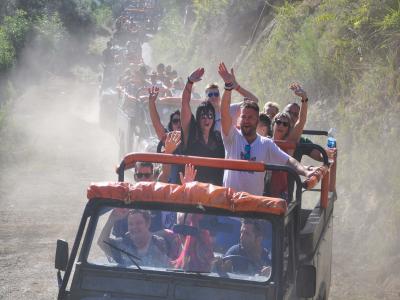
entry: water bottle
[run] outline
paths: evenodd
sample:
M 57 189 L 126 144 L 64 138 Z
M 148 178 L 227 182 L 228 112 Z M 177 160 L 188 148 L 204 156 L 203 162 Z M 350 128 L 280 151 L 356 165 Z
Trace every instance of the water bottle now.
M 329 152 L 330 149 L 336 148 L 336 140 L 334 136 L 336 132 L 335 128 L 331 128 L 328 132 L 327 147 Z M 330 158 L 329 159 L 329 163 L 333 163 L 334 160 Z

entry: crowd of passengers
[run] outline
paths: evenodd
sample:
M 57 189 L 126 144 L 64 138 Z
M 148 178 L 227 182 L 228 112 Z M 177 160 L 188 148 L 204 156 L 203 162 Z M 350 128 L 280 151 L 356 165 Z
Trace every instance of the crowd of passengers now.
M 166 66 L 161 63 L 157 66 L 157 71 L 151 71 L 149 67 L 143 64 L 142 47 L 147 31 L 146 24 L 151 23 L 158 23 L 160 17 L 159 8 L 159 1 L 151 0 L 153 1 L 130 1 L 130 4 L 123 10 L 121 15 L 115 21 L 112 37 L 108 42 L 102 54 L 103 58 L 103 74 L 102 78 L 101 91 L 118 86 L 121 91 L 125 91 L 126 87 L 134 85 L 135 89 L 130 88 L 130 95 L 135 97 L 140 96 L 137 92 L 146 88 L 150 85 L 158 86 L 163 93 L 168 93 L 175 85 L 181 88 L 184 84 L 183 80 L 178 78 L 176 70 L 172 70 L 172 66 Z M 133 7 L 138 9 L 128 10 Z
M 103 63 L 104 69 L 101 90 L 102 91 L 108 88 L 117 88 L 121 94 L 132 100 L 138 100 L 143 97 L 148 95 L 148 87 L 157 87 L 159 96 L 162 97 L 181 97 L 185 87 L 185 83 L 182 77 L 178 76 L 178 72 L 171 67 L 173 66 L 159 63 L 154 70 L 143 63 L 141 49 L 141 44 L 136 41 L 128 41 L 124 47 L 113 44 L 113 41 L 109 41 L 106 48 L 103 52 Z M 197 93 L 193 92 L 192 97 L 199 100 L 202 97 Z
M 238 83 L 233 69 L 228 70 L 224 63 L 218 65 L 218 73 L 224 83 L 222 94 L 218 85 L 214 83 L 208 85 L 205 90 L 205 99 L 193 113 L 190 103 L 193 88 L 203 77 L 205 69 L 199 68 L 189 75 L 183 88 L 181 109 L 171 114 L 168 124 L 161 124 L 156 102 L 163 88 L 149 83 L 147 90 L 150 116 L 156 133 L 163 145 L 164 152 L 170 154 L 181 154 L 204 157 L 235 159 L 285 165 L 294 169 L 297 174 L 306 177 L 312 176 L 317 170 L 311 166 L 304 166 L 300 163 L 302 155 L 307 155 L 318 161 L 322 161 L 322 154 L 315 150 L 303 151 L 292 150 L 284 151 L 277 146 L 276 141 L 286 141 L 296 143 L 313 143 L 308 139 L 301 136 L 306 122 L 309 99 L 305 90 L 298 83 L 288 86 L 299 100 L 285 106 L 281 112 L 277 103 L 267 102 L 260 113 L 259 100 L 255 95 Z M 255 220 L 218 217 L 218 222 L 235 224 L 240 227 L 240 237 L 224 237 L 222 242 L 209 230 L 201 229 L 199 225 L 203 215 L 165 212 L 153 212 L 139 210 L 115 209 L 110 215 L 99 240 L 99 244 L 106 254 L 121 263 L 132 264 L 132 258 L 119 252 L 120 258 L 116 258 L 110 243 L 140 259 L 140 264 L 155 266 L 173 267 L 196 272 L 209 272 L 215 269 L 219 272 L 235 271 L 264 275 L 270 272 L 270 253 L 265 244 L 265 240 L 270 238 L 263 226 Z M 237 191 L 243 191 L 255 195 L 265 195 L 282 198 L 288 200 L 288 178 L 286 172 L 263 173 L 226 170 L 204 167 L 195 168 L 191 165 L 163 165 L 161 172 L 156 174 L 154 164 L 141 162 L 136 165 L 134 175 L 135 181 L 156 181 L 180 184 L 196 181 L 232 188 Z M 171 230 L 175 224 L 187 224 L 200 229 L 197 236 L 184 236 Z M 246 258 L 250 262 L 223 260 L 230 255 L 238 255 Z M 244 101 L 237 103 L 231 103 L 232 93 L 238 93 Z M 216 249 L 222 254 L 222 258 L 214 257 Z M 332 158 L 336 158 L 336 150 L 329 153 Z M 264 186 L 269 186 L 268 191 L 264 191 Z

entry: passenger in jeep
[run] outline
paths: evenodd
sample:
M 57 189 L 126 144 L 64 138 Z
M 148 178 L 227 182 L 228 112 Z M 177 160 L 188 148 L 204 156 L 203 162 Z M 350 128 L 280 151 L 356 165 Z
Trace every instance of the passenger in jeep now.
M 263 225 L 260 221 L 249 219 L 242 219 L 239 244 L 232 246 L 226 253 L 223 258 L 219 263 L 219 270 L 225 272 L 232 272 L 246 274 L 257 274 L 268 277 L 271 269 L 271 258 L 268 250 L 263 247 L 263 240 L 265 236 Z
M 151 215 L 149 211 L 134 209 L 130 210 L 124 209 L 114 209 L 111 213 L 98 239 L 98 244 L 108 257 L 118 263 L 125 265 L 133 265 L 132 258 L 123 251 L 133 255 L 141 260 L 136 261 L 140 266 L 161 267 L 168 267 L 169 261 L 166 252 L 166 243 L 164 239 L 150 232 L 151 220 Z M 128 224 L 128 231 L 120 238 L 111 237 L 111 231 L 114 224 L 127 216 Z M 119 252 L 116 248 L 123 250 Z
M 182 250 L 179 256 L 176 260 L 172 262 L 175 267 L 189 272 L 211 272 L 212 262 L 214 258 L 212 240 L 209 230 L 200 229 L 199 227 L 199 222 L 204 216 L 200 214 L 189 214 L 186 221 L 190 224 L 188 225 L 199 228 L 199 233 L 195 236 L 188 235 L 185 239 Z
M 224 63 L 220 63 L 218 72 L 225 83 L 225 89 L 221 103 L 221 114 L 222 136 L 226 152 L 226 158 L 231 159 L 238 159 L 254 161 L 262 161 L 265 163 L 280 164 L 289 166 L 293 168 L 297 174 L 308 177 L 312 176 L 316 170 L 313 168 L 307 169 L 297 161 L 284 152 L 272 141 L 268 138 L 259 136 L 256 131 L 259 120 L 259 108 L 257 103 L 253 101 L 244 102 L 241 107 L 240 124 L 240 129 L 237 129 L 229 110 L 231 102 L 231 94 L 234 86 L 233 79 L 233 69 L 230 74 Z M 239 191 L 245 191 L 255 195 L 263 195 L 264 189 L 264 173 L 260 172 L 245 172 L 229 170 L 225 170 L 224 177 L 224 186 L 233 188 Z M 304 96 L 302 90 L 297 86 L 291 86 L 295 93 Z

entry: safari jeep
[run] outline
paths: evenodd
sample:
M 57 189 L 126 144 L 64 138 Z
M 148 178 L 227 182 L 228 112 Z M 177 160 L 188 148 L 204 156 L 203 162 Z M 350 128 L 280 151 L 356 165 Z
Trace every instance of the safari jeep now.
M 324 162 L 316 176 L 303 182 L 290 167 L 237 160 L 216 159 L 162 154 L 136 153 L 125 156 L 117 170 L 119 181 L 90 184 L 87 194 L 88 199 L 70 255 L 67 242 L 58 239 L 55 261 L 59 286 L 58 299 L 163 299 L 186 300 L 225 299 L 230 300 L 257 299 L 328 299 L 331 279 L 333 197 L 328 189 L 330 168 L 327 156 L 323 149 L 316 145 L 307 146 L 319 148 L 323 156 Z M 124 181 L 124 172 L 134 166 L 139 161 L 178 164 L 190 163 L 196 166 L 204 166 L 250 172 L 285 171 L 292 180 L 293 196 L 286 200 L 264 196 L 256 196 L 231 189 L 198 182 L 192 182 L 181 185 L 152 182 L 129 183 Z M 147 232 L 151 238 L 146 256 L 123 246 L 123 240 Z M 306 191 L 318 198 L 314 209 L 302 209 L 302 194 Z M 248 247 L 257 247 L 260 259 L 256 260 L 237 249 Z M 319 189 L 314 188 L 320 180 L 321 184 Z

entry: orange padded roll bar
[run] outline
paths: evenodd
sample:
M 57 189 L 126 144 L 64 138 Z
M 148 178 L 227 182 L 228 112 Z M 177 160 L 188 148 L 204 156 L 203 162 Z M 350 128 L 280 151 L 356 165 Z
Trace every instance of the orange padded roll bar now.
M 320 206 L 323 208 L 327 208 L 328 206 L 329 200 L 328 195 L 330 183 L 330 168 L 325 175 L 323 177 L 321 185 L 321 191 Z
M 117 169 L 117 173 L 121 172 L 120 168 L 123 164 L 124 170 L 133 168 L 136 162 L 151 162 L 155 163 L 178 164 L 191 164 L 197 166 L 216 168 L 244 171 L 264 172 L 266 168 L 263 162 L 255 162 L 244 160 L 221 159 L 192 156 L 165 154 L 143 153 L 130 153 L 125 156 L 120 165 Z

